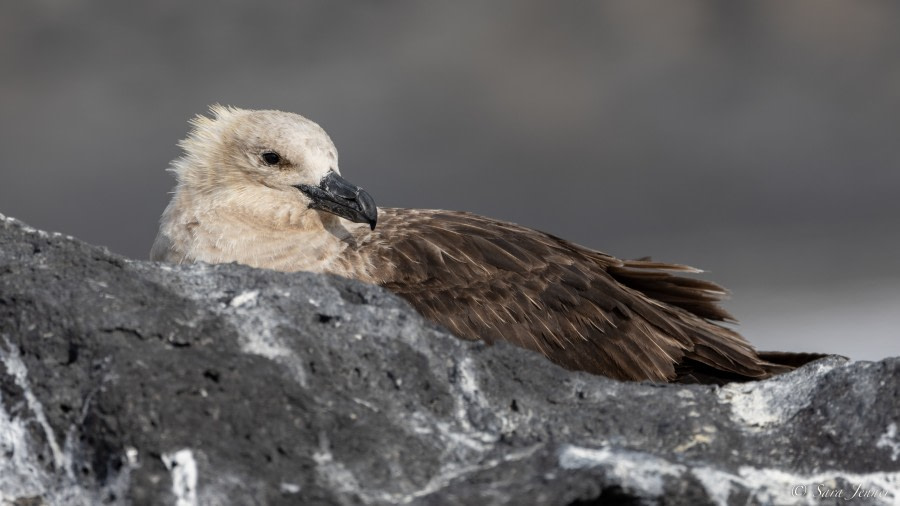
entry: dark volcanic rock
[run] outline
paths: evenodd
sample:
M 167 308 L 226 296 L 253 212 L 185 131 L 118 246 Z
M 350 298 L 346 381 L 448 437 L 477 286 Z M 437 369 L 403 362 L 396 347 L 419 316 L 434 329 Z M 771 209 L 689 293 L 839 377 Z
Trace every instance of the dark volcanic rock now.
M 900 500 L 900 359 L 862 364 L 827 358 L 768 382 L 713 387 L 623 383 L 559 369 L 536 354 L 508 346 L 464 342 L 423 321 L 405 302 L 378 288 L 335 277 L 271 272 L 234 265 L 177 267 L 127 260 L 70 238 L 36 231 L 5 217 L 0 222 L 0 501 L 4 504 L 396 504 L 841 504 L 856 491 L 878 494 L 864 504 L 890 504 Z

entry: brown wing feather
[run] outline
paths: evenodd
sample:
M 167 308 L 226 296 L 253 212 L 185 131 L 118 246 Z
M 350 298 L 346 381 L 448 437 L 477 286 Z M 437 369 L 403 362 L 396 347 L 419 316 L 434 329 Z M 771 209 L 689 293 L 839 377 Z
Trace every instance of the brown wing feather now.
M 733 317 L 718 304 L 729 292 L 717 284 L 704 280 L 675 276 L 671 272 L 702 272 L 686 266 L 639 260 L 624 260 L 621 265 L 610 266 L 609 272 L 615 279 L 623 284 L 640 291 L 651 298 L 686 310 L 700 317 L 717 321 L 736 321 Z
M 755 379 L 770 376 L 767 365 L 741 336 L 708 320 L 730 320 L 731 316 L 716 304 L 726 292 L 714 283 L 676 276 L 671 272 L 694 272 L 689 267 L 642 260 L 624 261 L 531 229 L 467 213 L 440 211 L 381 209 L 377 238 L 370 246 L 384 259 L 375 277 L 387 288 L 404 297 L 425 316 L 445 326 L 462 338 L 491 342 L 503 340 L 540 352 L 561 366 L 627 380 L 682 381 L 712 381 L 708 378 Z

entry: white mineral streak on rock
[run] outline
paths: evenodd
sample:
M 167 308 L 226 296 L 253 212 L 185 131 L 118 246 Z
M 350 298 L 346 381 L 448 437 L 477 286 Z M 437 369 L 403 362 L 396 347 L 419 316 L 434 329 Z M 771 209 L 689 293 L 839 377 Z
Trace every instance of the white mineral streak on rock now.
M 235 297 L 229 303 L 230 307 L 235 308 L 250 305 L 251 307 L 256 304 L 259 294 L 259 290 L 253 290 L 251 291 L 246 291 Z
M 323 484 L 332 489 L 348 495 L 365 495 L 353 473 L 344 466 L 343 463 L 335 459 L 330 449 L 330 444 L 326 434 L 322 433 L 319 439 L 319 450 L 313 454 L 313 460 L 317 463 L 316 470 L 318 475 Z
M 891 454 L 891 460 L 896 461 L 900 455 L 900 440 L 898 440 L 898 431 L 896 423 L 892 422 L 887 428 L 886 432 L 881 436 L 876 444 L 876 448 L 886 448 L 890 450 Z
M 896 504 L 900 496 L 900 472 L 878 472 L 861 474 L 838 471 L 825 471 L 814 474 L 791 473 L 776 469 L 741 466 L 736 474 L 704 466 L 693 466 L 669 461 L 649 454 L 611 447 L 587 448 L 564 444 L 559 453 L 559 466 L 564 469 L 585 469 L 601 467 L 627 491 L 651 497 L 659 497 L 665 495 L 664 484 L 669 479 L 680 482 L 691 476 L 699 481 L 714 504 L 727 506 L 732 493 L 750 492 L 749 504 L 785 504 L 810 505 L 821 504 L 823 490 L 843 490 L 843 498 L 851 498 L 858 486 L 861 491 L 873 491 L 877 496 L 858 499 L 868 504 L 883 505 Z
M 868 505 L 895 505 L 900 497 L 900 472 L 878 472 L 863 474 L 849 473 L 841 471 L 825 471 L 814 474 L 792 473 L 777 469 L 742 466 L 736 474 L 708 467 L 691 468 L 691 473 L 700 481 L 715 504 L 727 505 L 732 492 L 750 491 L 751 495 L 747 503 L 761 504 L 820 505 L 825 500 L 827 491 L 843 491 L 838 501 L 850 504 L 855 500 Z M 851 498 L 858 486 L 861 492 L 868 490 L 876 492 L 877 496 L 865 498 L 861 497 Z
M 35 457 L 37 453 L 29 442 L 28 432 L 25 426 L 25 421 L 20 418 L 13 418 L 0 406 L 0 451 L 4 457 L 0 459 L 0 504 L 12 503 L 15 498 L 41 495 L 47 490 L 49 479 Z
M 648 454 L 624 450 L 617 450 L 607 447 L 593 449 L 570 445 L 564 445 L 559 452 L 559 466 L 566 470 L 603 467 L 620 482 L 625 490 L 632 491 L 639 491 L 654 496 L 659 496 L 663 493 L 664 481 L 666 477 L 677 478 L 684 474 L 686 467 Z
M 284 494 L 288 495 L 297 494 L 301 491 L 302 487 L 300 485 L 292 483 L 282 482 L 280 485 L 280 491 Z
M 719 401 L 729 406 L 734 420 L 739 425 L 753 431 L 761 432 L 785 422 L 811 402 L 811 393 L 818 386 L 816 381 L 792 381 L 785 375 L 768 381 L 727 384 L 718 390 Z M 821 363 L 812 365 L 813 369 L 805 371 L 803 373 L 818 377 L 835 367 L 835 363 Z
M 28 382 L 27 375 L 27 369 L 19 354 L 19 350 L 4 336 L 7 351 L 0 350 L 0 358 L 5 366 L 7 373 L 13 376 L 17 385 L 23 392 L 28 407 L 41 427 L 51 451 L 56 469 L 66 471 L 72 478 L 71 464 L 59 445 L 52 428 L 47 419 L 42 405 L 34 394 Z
M 197 492 L 198 468 L 191 449 L 183 449 L 172 453 L 163 454 L 161 458 L 165 466 L 170 472 L 172 483 L 172 491 L 176 499 L 175 506 L 198 506 Z
M 78 462 L 74 459 L 76 440 L 74 436 L 67 437 L 65 448 L 61 448 L 47 419 L 42 405 L 33 392 L 28 381 L 28 372 L 16 346 L 12 345 L 8 337 L 3 336 L 5 347 L 0 346 L 0 359 L 6 371 L 0 370 L 0 374 L 9 374 L 22 391 L 28 411 L 23 410 L 15 415 L 7 412 L 0 393 L 0 486 L 0 505 L 15 504 L 22 499 L 40 497 L 44 504 L 64 504 L 68 506 L 91 506 L 101 503 L 101 498 L 109 496 L 124 497 L 129 486 L 129 469 L 124 469 L 118 474 L 110 475 L 105 485 L 96 490 L 87 490 L 74 474 L 73 469 Z M 40 459 L 41 449 L 32 439 L 28 428 L 36 423 L 43 433 L 52 458 L 53 471 L 47 469 L 47 464 Z
M 308 378 L 305 366 L 300 357 L 279 337 L 277 329 L 284 321 L 284 316 L 279 314 L 274 310 L 260 304 L 259 300 L 262 294 L 260 290 L 244 291 L 230 300 L 227 308 L 223 309 L 221 314 L 227 318 L 239 331 L 239 341 L 242 352 L 262 356 L 281 364 L 289 369 L 298 383 L 304 387 L 308 387 Z

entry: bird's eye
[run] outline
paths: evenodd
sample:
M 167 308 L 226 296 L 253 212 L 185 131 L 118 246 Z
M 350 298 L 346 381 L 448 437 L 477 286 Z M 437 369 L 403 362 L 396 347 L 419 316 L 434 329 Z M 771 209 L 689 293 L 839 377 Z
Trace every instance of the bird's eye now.
M 261 154 L 263 161 L 268 165 L 274 165 L 278 164 L 281 160 L 280 154 L 272 151 L 268 151 Z

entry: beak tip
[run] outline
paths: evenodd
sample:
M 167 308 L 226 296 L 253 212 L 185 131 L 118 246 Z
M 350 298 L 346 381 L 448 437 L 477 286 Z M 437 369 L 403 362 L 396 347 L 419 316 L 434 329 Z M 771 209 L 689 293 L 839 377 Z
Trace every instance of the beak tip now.
M 364 189 L 352 184 L 331 170 L 322 180 L 318 186 L 302 184 L 294 186 L 310 198 L 309 208 L 324 211 L 338 216 L 354 223 L 368 223 L 372 231 L 377 227 L 378 210 L 374 200 Z

